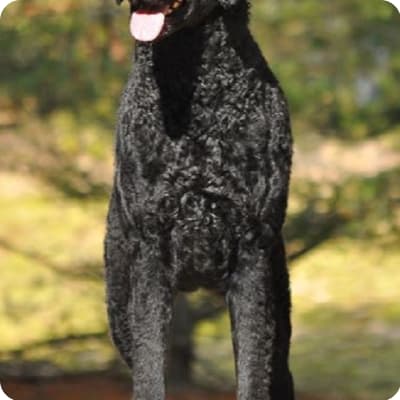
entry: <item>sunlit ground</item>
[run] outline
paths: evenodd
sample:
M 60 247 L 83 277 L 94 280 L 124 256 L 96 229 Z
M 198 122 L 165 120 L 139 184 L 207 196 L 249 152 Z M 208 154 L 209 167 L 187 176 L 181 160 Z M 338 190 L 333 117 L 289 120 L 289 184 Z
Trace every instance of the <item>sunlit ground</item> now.
M 289 220 L 308 207 L 307 188 L 316 184 L 323 191 L 310 193 L 317 205 L 313 212 L 329 212 L 330 203 L 336 195 L 335 211 L 344 223 L 325 240 L 291 263 L 294 331 L 291 363 L 298 392 L 319 395 L 325 399 L 388 399 L 400 384 L 398 371 L 400 358 L 400 308 L 397 303 L 400 284 L 400 241 L 397 230 L 400 214 L 394 201 L 392 210 L 380 210 L 379 194 L 384 192 L 385 202 L 397 197 L 398 189 L 393 183 L 397 178 L 396 162 L 382 165 L 381 159 L 376 175 L 368 169 L 367 181 L 356 176 L 360 171 L 349 171 L 344 163 L 329 161 L 326 173 L 334 180 L 326 179 L 327 175 L 311 178 L 307 172 L 307 153 L 300 152 L 296 161 L 299 168 L 294 177 Z M 19 369 L 26 361 L 37 362 L 36 373 L 74 372 L 105 369 L 115 360 L 115 354 L 107 339 L 102 276 L 102 242 L 107 201 L 105 196 L 83 197 L 67 195 L 31 171 L 15 170 L 8 164 L 0 172 L 0 253 L 2 278 L 0 282 L 0 344 L 3 362 L 13 362 Z M 201 385 L 230 391 L 234 388 L 232 352 L 229 334 L 229 322 L 226 314 L 216 319 L 199 323 L 195 333 L 196 354 L 195 381 Z M 374 144 L 391 160 L 395 155 L 379 142 Z M 298 239 L 289 241 L 289 251 L 296 251 L 301 245 Z M 313 224 L 302 226 L 304 236 L 312 235 Z M 95 168 L 96 164 L 89 159 L 87 169 Z M 57 340 L 69 336 L 72 340 L 65 342 Z M 335 169 L 339 164 L 343 170 L 339 175 Z M 352 202 L 353 192 L 359 199 Z

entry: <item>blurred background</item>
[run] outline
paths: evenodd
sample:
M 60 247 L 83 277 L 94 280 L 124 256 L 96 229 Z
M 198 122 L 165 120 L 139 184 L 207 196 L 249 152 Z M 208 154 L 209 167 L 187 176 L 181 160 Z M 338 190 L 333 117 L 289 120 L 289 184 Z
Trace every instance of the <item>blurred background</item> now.
M 117 7 L 112 0 L 19 0 L 6 8 L 0 20 L 0 380 L 9 396 L 16 400 L 104 399 L 129 400 L 130 378 L 109 340 L 104 303 L 102 248 L 105 218 L 112 174 L 113 136 L 118 99 L 130 68 L 133 43 L 128 31 L 128 4 Z M 400 14 L 384 0 L 253 0 L 252 30 L 285 91 L 291 107 L 294 137 L 296 143 L 289 212 L 285 229 L 291 271 L 294 327 L 291 363 L 300 400 L 387 400 L 400 387 L 400 95 Z M 178 299 L 171 342 L 170 399 L 234 399 L 234 371 L 228 317 L 222 300 L 200 291 Z

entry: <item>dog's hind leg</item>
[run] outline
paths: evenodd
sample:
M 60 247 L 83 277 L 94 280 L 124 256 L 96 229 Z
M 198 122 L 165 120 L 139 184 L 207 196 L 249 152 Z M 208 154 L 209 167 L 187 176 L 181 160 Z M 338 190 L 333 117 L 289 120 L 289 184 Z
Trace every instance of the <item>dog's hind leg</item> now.
M 271 255 L 273 275 L 273 286 L 275 302 L 276 336 L 275 340 L 272 378 L 271 395 L 272 399 L 277 399 L 294 400 L 294 386 L 292 376 L 288 366 L 289 350 L 291 335 L 291 329 L 290 314 L 291 304 L 289 284 L 289 278 L 287 266 L 285 249 L 282 237 L 276 244 Z
M 290 335 L 290 327 L 286 325 L 289 317 L 289 304 L 285 296 L 286 305 L 277 304 L 280 300 L 278 292 L 284 288 L 276 287 L 277 281 L 275 267 L 275 256 L 285 256 L 277 246 L 268 251 L 256 246 L 241 246 L 237 267 L 231 278 L 231 282 L 227 295 L 227 300 L 231 317 L 232 335 L 235 357 L 238 392 L 237 396 L 238 400 L 294 400 L 291 378 L 287 365 L 288 342 Z M 285 264 L 279 261 L 279 265 L 285 269 Z M 283 289 L 288 294 L 287 286 Z

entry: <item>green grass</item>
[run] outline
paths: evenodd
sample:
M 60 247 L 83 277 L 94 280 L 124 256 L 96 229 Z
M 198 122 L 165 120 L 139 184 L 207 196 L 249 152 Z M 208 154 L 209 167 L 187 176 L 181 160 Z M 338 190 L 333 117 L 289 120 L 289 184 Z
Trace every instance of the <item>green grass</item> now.
M 33 343 L 61 338 L 72 335 L 102 332 L 106 329 L 102 276 L 102 241 L 104 226 L 105 202 L 67 200 L 34 181 L 12 174 L 8 176 L 1 175 L 2 181 L 18 182 L 18 190 L 2 197 L 0 201 L 0 254 L 2 278 L 0 284 L 0 347 L 2 351 L 17 350 Z M 33 360 L 41 353 L 49 352 L 41 347 L 36 350 L 30 350 L 23 356 Z M 62 354 L 54 347 L 53 357 L 62 368 Z M 64 366 L 77 367 L 69 360 Z
M 343 238 L 331 240 L 294 263 L 292 269 L 293 333 L 291 363 L 297 390 L 306 393 L 320 394 L 322 398 L 355 399 L 388 399 L 400 384 L 398 372 L 400 357 L 400 309 L 398 305 L 398 289 L 400 285 L 400 243 L 385 244 Z M 229 320 L 225 314 L 213 323 L 207 321 L 199 325 L 196 334 L 198 362 L 196 368 L 198 379 L 207 385 L 234 387 L 232 349 L 229 334 Z
M 400 308 L 398 304 L 398 295 L 400 284 L 400 240 L 396 232 L 396 209 L 391 213 L 389 206 L 383 210 L 373 205 L 385 189 L 396 190 L 386 182 L 392 182 L 396 175 L 393 171 L 382 187 L 381 178 L 354 184 L 360 188 L 377 183 L 382 190 L 358 191 L 355 218 L 350 218 L 355 205 L 348 200 L 355 197 L 349 185 L 338 195 L 338 203 L 335 208 L 345 221 L 335 234 L 291 264 L 293 308 L 293 339 L 291 363 L 298 391 L 308 393 L 320 393 L 322 398 L 355 399 L 388 399 L 400 384 L 398 371 L 400 360 Z M 102 246 L 107 200 L 100 197 L 96 200 L 67 197 L 40 180 L 26 174 L 3 172 L 0 176 L 0 255 L 1 270 L 0 291 L 0 348 L 3 352 L 17 350 L 33 344 L 70 336 L 103 333 L 107 332 L 102 275 Z M 194 368 L 196 383 L 222 388 L 234 388 L 234 375 L 229 320 L 226 312 L 221 317 L 199 323 L 195 331 L 196 361 Z M 18 355 L 24 360 L 33 362 L 47 360 L 62 370 L 72 372 L 106 368 L 116 355 L 107 336 L 33 347 Z M 292 194 L 292 216 L 300 211 L 304 204 L 303 194 L 295 188 Z M 380 218 L 383 222 L 390 219 L 389 228 L 372 232 Z M 4 353 L 2 361 L 13 361 Z M 317 199 L 323 205 L 324 197 Z
M 400 360 L 400 350 L 398 343 L 400 336 L 400 309 L 398 305 L 398 289 L 400 285 L 400 272 L 398 268 L 400 261 L 400 243 L 382 244 L 377 241 L 360 241 L 344 238 L 331 240 L 293 265 L 292 278 L 294 335 L 292 353 L 292 363 L 298 389 L 305 392 L 332 394 L 342 397 L 369 399 L 388 399 L 394 392 L 399 383 L 398 367 Z

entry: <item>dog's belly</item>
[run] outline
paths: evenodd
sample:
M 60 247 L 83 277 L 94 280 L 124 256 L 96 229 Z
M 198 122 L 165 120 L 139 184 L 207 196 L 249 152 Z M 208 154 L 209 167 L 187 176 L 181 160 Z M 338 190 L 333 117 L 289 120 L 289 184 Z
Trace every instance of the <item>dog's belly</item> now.
M 198 190 L 200 191 L 188 191 L 175 198 L 174 205 L 169 210 L 173 212 L 165 220 L 170 228 L 169 240 L 170 260 L 177 272 L 178 282 L 178 287 L 183 290 L 191 290 L 200 286 L 218 289 L 223 286 L 232 268 L 241 216 L 239 211 L 229 198 Z

